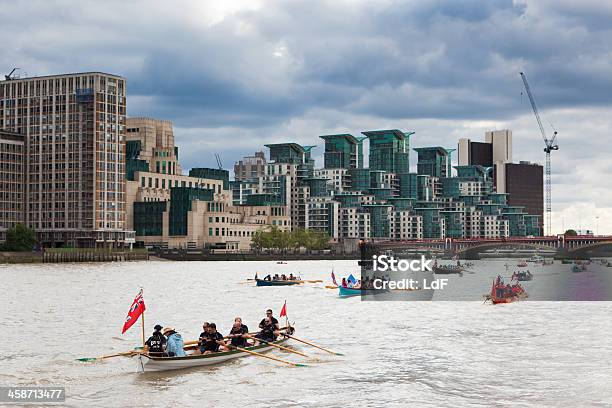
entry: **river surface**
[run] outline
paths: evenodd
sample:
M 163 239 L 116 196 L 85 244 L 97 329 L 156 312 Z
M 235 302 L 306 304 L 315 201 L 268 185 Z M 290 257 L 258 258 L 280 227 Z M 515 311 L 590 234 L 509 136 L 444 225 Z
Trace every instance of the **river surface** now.
M 492 306 L 482 302 L 482 295 L 490 290 L 493 276 L 506 274 L 503 261 L 477 261 L 470 273 L 452 277 L 447 294 L 435 292 L 434 298 L 465 300 L 422 302 L 368 302 L 356 297 L 339 299 L 336 290 L 326 289 L 332 267 L 339 278 L 358 271 L 357 261 L 294 261 L 282 266 L 272 262 L 140 262 L 97 264 L 0 265 L 2 283 L 0 324 L 4 337 L 0 344 L 0 386 L 66 386 L 66 406 L 127 407 L 160 406 L 268 407 L 411 406 L 438 407 L 589 407 L 612 406 L 612 302 L 534 301 Z M 308 359 L 281 351 L 271 351 L 269 355 L 305 364 L 309 367 L 292 367 L 257 357 L 248 357 L 218 366 L 157 373 L 138 373 L 136 359 L 116 358 L 90 364 L 74 361 L 80 357 L 91 357 L 128 350 L 141 343 L 139 323 L 122 336 L 121 328 L 130 304 L 141 286 L 145 291 L 147 336 L 155 323 L 174 327 L 187 340 L 197 339 L 203 321 L 215 322 L 222 333 L 227 335 L 234 317 L 240 315 L 252 331 L 270 307 L 277 316 L 285 300 L 290 321 L 295 323 L 297 336 L 345 354 L 337 357 L 298 343 L 288 343 L 309 355 Z M 325 282 L 288 287 L 256 287 L 248 281 L 257 271 L 260 277 L 272 272 L 301 274 L 304 279 L 321 279 Z M 563 277 L 570 266 L 558 264 L 535 272 L 535 280 L 524 285 L 537 291 L 538 274 Z M 580 279 L 593 279 L 612 272 L 612 268 L 585 272 Z

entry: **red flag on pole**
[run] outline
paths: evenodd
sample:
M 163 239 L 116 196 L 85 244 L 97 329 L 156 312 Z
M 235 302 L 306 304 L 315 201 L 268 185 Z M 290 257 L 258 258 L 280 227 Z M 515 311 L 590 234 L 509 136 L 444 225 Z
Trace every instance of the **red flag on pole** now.
M 122 334 L 126 332 L 138 319 L 146 309 L 143 297 L 142 288 L 135 298 L 129 310 L 125 321 L 123 327 Z
M 286 300 L 285 302 L 280 312 L 279 318 L 280 317 L 287 316 L 286 309 Z

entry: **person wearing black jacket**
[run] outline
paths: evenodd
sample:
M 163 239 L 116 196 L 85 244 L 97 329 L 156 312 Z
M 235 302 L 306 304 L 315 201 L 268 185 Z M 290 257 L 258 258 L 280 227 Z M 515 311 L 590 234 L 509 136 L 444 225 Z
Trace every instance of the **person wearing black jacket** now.
M 227 349 L 223 340 L 223 336 L 216 329 L 216 323 L 210 323 L 206 331 L 201 335 L 203 335 L 200 339 L 200 352 L 203 354 L 208 354 L 221 351 L 226 351 Z
M 236 317 L 232 328 L 228 336 L 231 340 L 231 345 L 235 347 L 247 347 L 250 345 L 247 341 L 248 337 L 247 336 L 249 331 L 247 326 L 242 323 L 242 319 L 240 317 Z
M 153 334 L 149 337 L 145 343 L 149 355 L 154 356 L 161 357 L 166 355 L 165 350 L 167 341 L 164 335 L 161 332 L 162 326 L 158 324 L 154 328 Z

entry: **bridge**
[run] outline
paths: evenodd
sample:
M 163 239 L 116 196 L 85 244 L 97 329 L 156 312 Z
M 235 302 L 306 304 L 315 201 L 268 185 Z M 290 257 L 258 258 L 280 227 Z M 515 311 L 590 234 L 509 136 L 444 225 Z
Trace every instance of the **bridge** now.
M 478 259 L 478 254 L 488 250 L 501 249 L 527 249 L 555 251 L 555 257 L 580 259 L 588 257 L 588 253 L 597 249 L 602 249 L 608 246 L 612 250 L 612 236 L 597 236 L 585 235 L 574 236 L 556 235 L 558 236 L 528 237 L 486 238 L 453 238 L 418 240 L 391 240 L 375 241 L 376 247 L 382 250 L 396 250 L 441 251 L 448 255 L 456 255 L 463 258 Z

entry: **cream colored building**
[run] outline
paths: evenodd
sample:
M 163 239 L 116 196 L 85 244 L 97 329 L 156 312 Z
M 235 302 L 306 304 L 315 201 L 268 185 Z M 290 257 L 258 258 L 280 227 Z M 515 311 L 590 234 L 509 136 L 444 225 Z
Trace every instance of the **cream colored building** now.
M 181 169 L 175 149 L 171 122 L 144 118 L 128 118 L 128 147 L 133 148 L 132 163 L 128 165 L 128 173 L 132 180 L 127 181 L 127 226 L 136 231 L 136 241 L 148 246 L 157 246 L 165 248 L 208 248 L 218 251 L 242 251 L 250 249 L 252 236 L 259 229 L 276 226 L 284 230 L 290 230 L 291 222 L 287 207 L 280 205 L 234 206 L 229 185 L 229 172 L 216 169 L 192 169 L 189 176 L 175 173 Z M 149 171 L 140 170 L 144 162 L 148 165 Z M 193 175 L 207 175 L 208 177 L 197 177 Z M 134 172 L 129 170 L 133 164 Z

